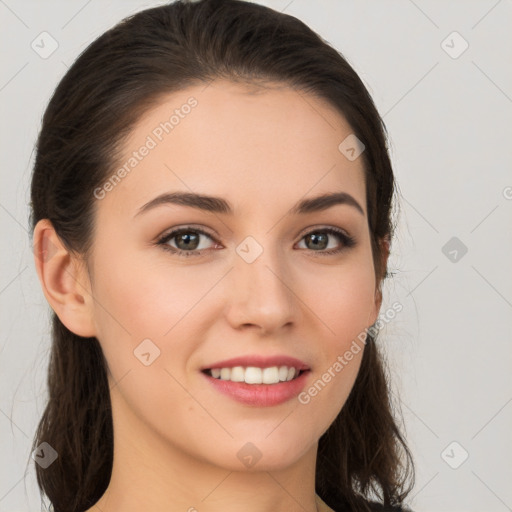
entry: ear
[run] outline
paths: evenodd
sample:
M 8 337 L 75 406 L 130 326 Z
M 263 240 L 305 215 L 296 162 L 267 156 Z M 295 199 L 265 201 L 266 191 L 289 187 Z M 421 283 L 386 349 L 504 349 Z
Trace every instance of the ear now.
M 48 302 L 61 321 L 71 332 L 83 337 L 95 337 L 95 328 L 93 320 L 93 300 L 90 281 L 84 263 L 67 250 L 48 219 L 41 219 L 34 228 L 33 243 L 34 261 L 43 292 Z
M 386 273 L 387 263 L 389 257 L 390 247 L 390 242 L 388 237 L 379 240 L 381 255 L 381 265 L 380 267 L 382 280 L 376 283 L 375 297 L 374 304 L 369 316 L 369 326 L 373 325 L 377 321 L 383 299 L 382 293 L 382 289 L 381 285 Z

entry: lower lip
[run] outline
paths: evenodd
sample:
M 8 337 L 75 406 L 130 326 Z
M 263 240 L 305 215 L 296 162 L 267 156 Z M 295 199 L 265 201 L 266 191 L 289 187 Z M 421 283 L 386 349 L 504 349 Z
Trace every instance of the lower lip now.
M 310 369 L 302 373 L 299 377 L 290 381 L 282 382 L 275 384 L 248 384 L 244 382 L 233 382 L 214 378 L 205 373 L 201 372 L 217 390 L 239 402 L 248 405 L 260 407 L 265 407 L 279 405 L 297 396 L 303 390 L 307 378 L 310 373 Z

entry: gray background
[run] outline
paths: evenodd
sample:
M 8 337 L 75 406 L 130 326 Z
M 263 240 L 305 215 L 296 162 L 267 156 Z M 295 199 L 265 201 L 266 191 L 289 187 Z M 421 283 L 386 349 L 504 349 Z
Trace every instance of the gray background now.
M 386 349 L 393 373 L 394 394 L 404 414 L 404 430 L 416 461 L 417 482 L 409 503 L 416 512 L 500 512 L 512 509 L 512 435 L 511 335 L 512 331 L 512 229 L 512 59 L 512 4 L 511 0 L 459 1 L 410 0 L 390 1 L 343 1 L 269 0 L 261 3 L 300 18 L 343 53 L 365 82 L 389 130 L 392 158 L 401 194 L 398 230 L 389 269 L 396 273 L 386 284 L 384 310 L 397 300 L 404 308 L 381 332 L 380 343 Z M 49 343 L 49 309 L 38 283 L 29 243 L 28 222 L 29 185 L 34 144 L 43 111 L 53 90 L 73 60 L 94 39 L 125 16 L 162 2 L 126 0 L 34 1 L 0 0 L 2 62 L 0 84 L 1 153 L 0 222 L 3 240 L 0 258 L 1 335 L 0 340 L 0 511 L 34 511 L 40 508 L 34 470 L 29 464 L 30 444 L 45 398 L 45 376 Z M 30 47 L 33 41 L 49 51 L 53 40 L 40 34 L 46 30 L 59 46 L 47 59 Z

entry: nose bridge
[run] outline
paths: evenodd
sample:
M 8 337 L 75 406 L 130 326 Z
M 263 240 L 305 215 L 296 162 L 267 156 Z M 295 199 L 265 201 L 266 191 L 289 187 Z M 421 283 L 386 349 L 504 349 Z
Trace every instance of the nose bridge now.
M 232 289 L 229 320 L 234 324 L 250 324 L 255 325 L 267 331 L 272 331 L 292 321 L 296 306 L 292 289 L 290 272 L 281 250 L 276 246 L 271 246 L 271 236 L 265 237 L 265 242 L 261 243 L 252 236 L 248 236 L 236 248 L 236 254 L 234 260 L 234 267 L 231 273 Z

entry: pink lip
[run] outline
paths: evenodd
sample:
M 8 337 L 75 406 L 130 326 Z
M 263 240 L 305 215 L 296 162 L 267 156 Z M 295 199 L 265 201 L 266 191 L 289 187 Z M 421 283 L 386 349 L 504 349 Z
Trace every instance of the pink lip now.
M 225 381 L 214 378 L 203 372 L 201 373 L 215 389 L 241 403 L 252 406 L 265 407 L 278 405 L 287 401 L 297 396 L 304 388 L 307 380 L 311 371 L 304 371 L 300 376 L 290 381 L 273 384 L 248 384 L 244 382 L 239 382 Z M 252 365 L 257 367 L 259 365 Z
M 293 367 L 299 370 L 310 370 L 309 366 L 302 361 L 292 357 L 284 355 L 272 356 L 268 357 L 257 355 L 249 355 L 247 356 L 242 356 L 226 360 L 216 362 L 202 368 L 200 369 L 203 370 L 217 368 L 231 368 L 236 366 L 266 368 L 276 366 L 282 366 Z

